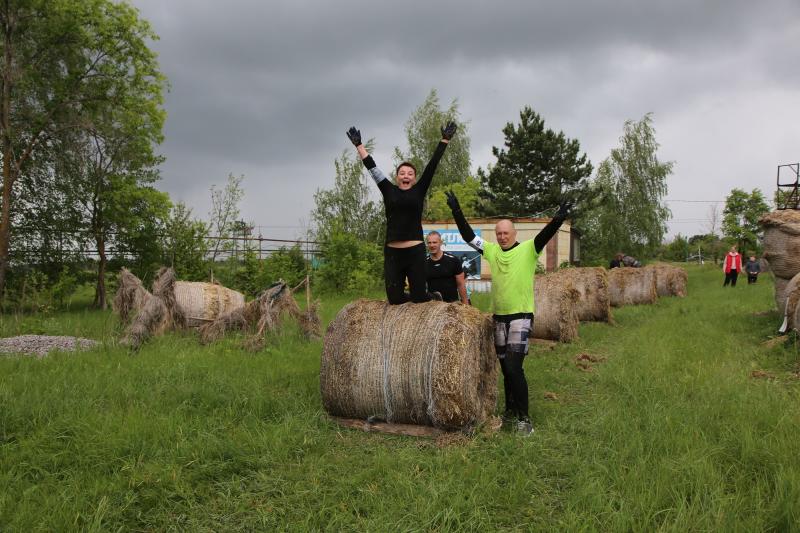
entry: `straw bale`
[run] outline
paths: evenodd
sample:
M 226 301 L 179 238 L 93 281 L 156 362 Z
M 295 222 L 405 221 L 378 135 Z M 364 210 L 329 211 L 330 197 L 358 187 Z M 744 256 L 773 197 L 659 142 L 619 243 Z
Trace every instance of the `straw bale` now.
M 118 314 L 122 323 L 127 324 L 131 321 L 136 313 L 141 310 L 153 296 L 145 289 L 141 280 L 127 269 L 123 267 L 120 272 L 118 278 L 118 288 L 113 301 L 112 306 L 113 310 Z
M 187 315 L 187 326 L 192 327 L 198 327 L 215 320 L 222 315 L 244 306 L 245 300 L 244 294 L 217 284 L 201 282 L 177 282 L 175 290 L 175 296 L 178 303 Z
M 782 330 L 784 332 L 788 331 L 796 327 L 795 319 L 796 309 L 800 300 L 800 273 L 790 279 L 783 288 L 783 306 L 778 309 L 783 312 L 785 320 Z
M 546 276 L 562 277 L 571 281 L 573 287 L 580 294 L 575 305 L 575 310 L 579 321 L 592 321 L 613 322 L 611 311 L 607 271 L 601 267 L 580 267 L 562 269 Z M 537 276 L 537 283 L 541 279 Z
M 675 266 L 663 263 L 656 263 L 643 268 L 653 270 L 655 274 L 656 280 L 657 295 L 660 297 L 671 296 L 685 297 L 687 293 L 687 287 L 688 275 L 685 269 Z
M 653 269 L 641 268 L 622 267 L 608 270 L 610 299 L 612 307 L 619 307 L 624 305 L 653 304 L 657 299 L 656 277 Z
M 776 308 L 780 312 L 785 310 L 786 302 L 786 290 L 789 284 L 790 279 L 786 279 L 781 277 L 775 276 L 774 281 L 774 296 L 776 304 Z
M 536 338 L 553 340 L 566 343 L 571 342 L 578 337 L 578 321 L 577 306 L 580 296 L 580 292 L 574 288 L 573 280 L 568 277 L 553 274 L 537 276 L 534 288 L 534 298 L 536 309 L 533 325 L 532 337 Z
M 800 271 L 800 211 L 792 210 L 777 210 L 762 216 L 758 223 L 764 228 L 764 252 L 763 257 L 769 262 L 769 266 L 776 276 L 789 280 Z
M 323 404 L 328 414 L 347 418 L 384 420 L 388 422 L 427 425 L 448 429 L 462 428 L 486 421 L 495 410 L 497 369 L 493 343 L 493 328 L 491 319 L 474 308 L 455 303 L 431 302 L 416 304 L 390 305 L 385 301 L 358 300 L 344 307 L 330 324 L 324 337 L 321 363 L 320 384 Z

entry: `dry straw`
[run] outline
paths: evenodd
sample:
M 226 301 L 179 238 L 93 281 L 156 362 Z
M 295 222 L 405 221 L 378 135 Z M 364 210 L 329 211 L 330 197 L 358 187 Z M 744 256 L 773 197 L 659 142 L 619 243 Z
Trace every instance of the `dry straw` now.
M 663 263 L 656 263 L 643 268 L 655 271 L 657 294 L 660 297 L 675 296 L 684 298 L 687 294 L 688 273 L 683 268 Z
M 165 331 L 172 329 L 186 328 L 186 317 L 175 298 L 175 272 L 170 268 L 162 267 L 157 274 L 153 284 L 153 291 L 152 296 L 137 314 L 122 341 L 133 349 L 137 349 L 152 336 L 161 334 Z
M 200 329 L 200 338 L 204 345 L 218 340 L 231 331 L 251 331 L 252 335 L 244 343 L 248 349 L 255 351 L 263 348 L 266 335 L 273 332 L 281 326 L 287 318 L 296 319 L 306 339 L 320 338 L 321 334 L 320 318 L 318 314 L 319 302 L 312 302 L 306 312 L 301 311 L 291 291 L 284 282 L 279 282 L 263 292 L 258 299 L 224 313 L 212 322 L 204 325 Z
M 792 210 L 778 210 L 765 215 L 759 220 L 759 224 L 764 228 L 764 252 L 763 256 L 769 263 L 770 267 L 776 276 L 788 280 L 794 277 L 800 270 L 800 211 Z
M 553 340 L 566 343 L 575 340 L 578 336 L 578 323 L 577 304 L 581 294 L 575 287 L 570 277 L 551 274 L 536 277 L 534 292 L 534 297 L 536 308 L 532 334 L 534 338 Z
M 112 306 L 113 310 L 119 315 L 121 323 L 127 325 L 133 318 L 135 314 L 145 306 L 152 296 L 144 287 L 141 280 L 127 269 L 123 267 L 120 272 L 118 279 L 118 288 L 113 301 Z
M 375 418 L 389 422 L 427 425 L 447 429 L 463 428 L 486 421 L 494 411 L 496 400 L 497 365 L 493 345 L 492 319 L 472 307 L 454 303 L 432 302 L 417 304 L 390 305 L 384 301 L 358 300 L 344 307 L 328 327 L 323 343 L 320 382 L 323 404 L 327 412 L 334 416 L 359 419 Z
M 579 321 L 593 321 L 612 322 L 607 271 L 601 267 L 581 267 L 562 269 L 546 276 L 553 276 L 569 280 L 580 295 L 575 303 L 575 310 Z M 539 317 L 539 303 L 537 298 L 537 312 L 536 321 Z M 541 279 L 537 277 L 537 283 Z
M 608 274 L 611 305 L 615 307 L 620 307 L 626 305 L 653 304 L 657 299 L 656 276 L 652 269 L 644 268 L 622 267 L 609 270 Z

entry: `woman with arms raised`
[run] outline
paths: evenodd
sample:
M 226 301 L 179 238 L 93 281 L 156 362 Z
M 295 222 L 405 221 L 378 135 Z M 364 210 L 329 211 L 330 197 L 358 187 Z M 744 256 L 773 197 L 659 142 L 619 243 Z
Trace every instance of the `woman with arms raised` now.
M 349 139 L 354 144 L 363 163 L 375 181 L 383 197 L 387 222 L 386 241 L 384 249 L 384 273 L 387 298 L 390 304 L 401 304 L 408 301 L 417 302 L 424 302 L 432 299 L 426 288 L 426 250 L 424 245 L 421 220 L 424 200 L 439 162 L 446 148 L 456 131 L 456 123 L 450 122 L 441 129 L 442 138 L 418 181 L 416 168 L 410 163 L 404 161 L 396 168 L 396 184 L 392 183 L 378 167 L 362 143 L 360 131 L 352 126 L 347 133 Z M 408 279 L 410 297 L 404 292 L 405 280 Z

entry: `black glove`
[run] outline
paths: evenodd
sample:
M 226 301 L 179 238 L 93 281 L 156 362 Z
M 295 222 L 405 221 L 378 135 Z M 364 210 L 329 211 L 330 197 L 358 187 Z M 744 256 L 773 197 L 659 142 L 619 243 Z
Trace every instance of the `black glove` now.
M 560 203 L 558 211 L 556 214 L 556 217 L 567 218 L 569 214 L 573 207 L 571 200 L 565 200 Z
M 360 131 L 354 127 L 351 127 L 346 133 L 348 137 L 353 144 L 356 147 L 362 144 L 361 135 Z
M 457 128 L 456 123 L 450 120 L 446 125 L 441 128 L 441 132 L 443 140 L 451 140 L 456 132 Z
M 458 200 L 455 194 L 450 190 L 445 191 L 446 199 L 447 204 L 453 212 L 461 211 L 460 205 Z

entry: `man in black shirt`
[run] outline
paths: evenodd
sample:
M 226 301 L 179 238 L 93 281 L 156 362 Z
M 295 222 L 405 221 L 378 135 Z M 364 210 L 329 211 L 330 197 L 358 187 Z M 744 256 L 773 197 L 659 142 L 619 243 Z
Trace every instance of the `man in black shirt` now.
M 468 304 L 466 289 L 465 277 L 460 260 L 454 256 L 443 252 L 441 248 L 442 244 L 440 232 L 431 231 L 426 238 L 429 255 L 426 262 L 427 289 L 432 292 L 439 292 L 444 302 L 453 302 L 460 301 L 464 304 Z

